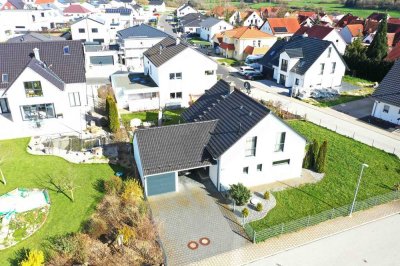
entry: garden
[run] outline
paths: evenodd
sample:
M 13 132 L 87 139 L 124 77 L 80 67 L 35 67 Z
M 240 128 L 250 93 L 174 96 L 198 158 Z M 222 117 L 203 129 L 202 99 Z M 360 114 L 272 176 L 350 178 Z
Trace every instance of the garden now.
M 157 125 L 158 121 L 158 116 L 159 110 L 149 110 L 151 111 L 147 111 L 130 113 L 121 114 L 121 117 L 124 124 L 125 128 L 131 128 L 131 127 L 130 123 L 132 119 L 139 119 L 143 122 L 147 122 L 151 124 L 152 125 Z M 183 121 L 180 115 L 182 114 L 185 109 L 175 109 L 171 110 L 164 110 L 163 113 L 163 125 L 170 125 L 177 124 Z

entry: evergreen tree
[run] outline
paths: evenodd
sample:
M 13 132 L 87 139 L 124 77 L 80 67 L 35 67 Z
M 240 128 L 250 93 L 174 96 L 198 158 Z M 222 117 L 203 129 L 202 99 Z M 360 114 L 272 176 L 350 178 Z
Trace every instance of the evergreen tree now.
M 367 51 L 367 55 L 370 59 L 374 60 L 379 61 L 383 60 L 386 56 L 388 51 L 387 28 L 387 17 L 385 16 L 382 20 L 379 25 L 376 33 L 372 42 L 368 48 Z
M 321 173 L 325 172 L 325 168 L 327 151 L 327 141 L 325 140 L 321 146 L 318 153 L 318 157 L 316 161 L 316 166 L 315 168 L 316 172 Z
M 311 160 L 311 164 L 310 168 L 312 169 L 315 169 L 316 167 L 316 163 L 318 156 L 319 148 L 319 144 L 317 140 L 315 139 L 314 138 L 312 145 L 312 151 L 311 158 L 310 162 Z
M 106 101 L 106 106 L 108 111 L 109 123 L 110 130 L 114 133 L 115 133 L 119 130 L 120 126 L 119 120 L 117 107 L 116 103 L 114 99 L 111 95 L 108 95 Z
M 360 38 L 356 38 L 353 42 L 346 47 L 345 56 L 349 58 L 364 59 L 366 59 L 366 48 L 362 43 L 362 39 Z
M 311 143 L 309 146 L 308 144 L 308 150 L 307 148 L 306 154 L 303 161 L 303 168 L 308 169 L 310 169 L 312 165 L 311 160 L 313 151 L 312 153 L 312 147 L 313 147 Z

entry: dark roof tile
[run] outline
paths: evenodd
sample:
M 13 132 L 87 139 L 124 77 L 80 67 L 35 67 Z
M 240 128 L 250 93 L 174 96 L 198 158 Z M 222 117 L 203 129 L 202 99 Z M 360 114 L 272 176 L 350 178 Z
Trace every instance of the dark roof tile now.
M 397 60 L 391 69 L 388 73 L 384 78 L 372 95 L 372 97 L 380 101 L 394 105 L 400 107 L 400 86 L 399 88 L 400 80 L 400 60 Z

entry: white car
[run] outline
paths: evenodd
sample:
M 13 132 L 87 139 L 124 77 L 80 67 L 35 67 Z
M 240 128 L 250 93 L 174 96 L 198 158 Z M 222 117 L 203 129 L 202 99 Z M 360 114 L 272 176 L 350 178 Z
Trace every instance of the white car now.
M 241 68 L 240 66 L 239 73 L 239 74 L 243 75 L 243 76 L 251 73 L 260 72 L 255 69 L 251 67 L 247 66 L 242 66 Z

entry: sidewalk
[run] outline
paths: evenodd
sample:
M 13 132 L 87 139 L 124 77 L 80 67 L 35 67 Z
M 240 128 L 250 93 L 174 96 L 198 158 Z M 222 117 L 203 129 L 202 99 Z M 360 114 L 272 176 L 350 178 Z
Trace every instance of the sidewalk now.
M 390 203 L 374 207 L 365 211 L 354 213 L 352 217 L 342 217 L 324 222 L 314 226 L 292 233 L 280 236 L 276 238 L 272 238 L 264 242 L 257 244 L 250 244 L 242 248 L 238 249 L 222 254 L 191 264 L 192 265 L 241 265 L 274 255 L 283 251 L 295 248 L 299 246 L 319 240 L 362 225 L 389 216 L 400 213 L 400 201 L 395 201 Z

